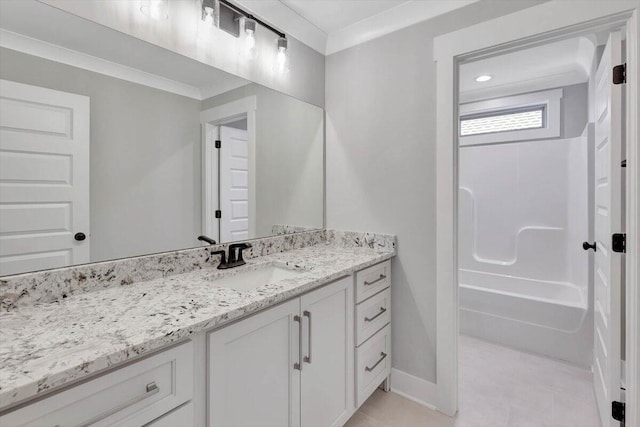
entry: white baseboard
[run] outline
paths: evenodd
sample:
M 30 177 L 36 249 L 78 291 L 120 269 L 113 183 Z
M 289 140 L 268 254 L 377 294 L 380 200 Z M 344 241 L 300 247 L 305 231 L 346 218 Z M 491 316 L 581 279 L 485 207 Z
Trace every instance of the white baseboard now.
M 437 387 L 435 383 L 419 378 L 405 372 L 392 368 L 391 373 L 391 391 L 402 396 L 429 408 L 435 410 L 437 409 L 435 403 L 437 400 Z

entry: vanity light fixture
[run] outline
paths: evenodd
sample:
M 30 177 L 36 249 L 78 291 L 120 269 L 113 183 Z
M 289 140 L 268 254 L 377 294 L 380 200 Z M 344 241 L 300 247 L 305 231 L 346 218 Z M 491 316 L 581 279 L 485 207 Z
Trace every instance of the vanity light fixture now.
M 492 76 L 490 75 L 481 75 L 477 77 L 476 77 L 475 81 L 478 82 L 486 82 L 492 79 Z
M 243 17 L 244 19 L 244 43 L 246 56 L 250 59 L 256 58 L 256 37 L 257 24 L 272 32 L 278 36 L 277 45 L 276 61 L 278 70 L 283 73 L 288 72 L 288 62 L 286 53 L 288 45 L 288 41 L 285 34 L 267 23 L 245 11 L 233 3 L 227 0 L 202 0 L 202 8 L 201 12 L 203 21 L 208 19 L 209 13 L 206 8 L 212 9 L 214 16 L 214 22 L 219 28 L 236 37 L 241 37 L 240 25 Z
M 140 0 L 140 11 L 145 15 L 155 20 L 166 20 L 168 17 L 168 0 Z

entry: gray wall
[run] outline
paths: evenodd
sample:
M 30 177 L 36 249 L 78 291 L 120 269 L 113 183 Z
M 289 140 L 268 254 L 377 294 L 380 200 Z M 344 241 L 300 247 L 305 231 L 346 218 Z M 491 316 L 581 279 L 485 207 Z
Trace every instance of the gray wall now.
M 436 69 L 432 55 L 433 37 L 538 4 L 539 1 L 482 1 L 329 56 L 326 61 L 327 161 L 327 227 L 340 229 L 394 233 L 398 238 L 398 255 L 392 262 L 392 285 L 394 367 L 428 381 L 436 382 L 436 365 L 435 200 Z
M 200 131 L 199 116 L 201 105 L 199 101 L 6 49 L 0 48 L 0 78 L 86 96 L 90 97 L 91 120 L 90 173 L 90 194 L 91 260 L 96 261 L 197 246 L 196 238 L 201 231 Z
M 561 101 L 562 105 L 561 114 L 562 127 L 561 128 L 561 137 L 566 138 L 578 137 L 582 135 L 588 121 L 589 111 L 589 82 L 578 84 L 563 87 L 563 97 Z
M 324 114 L 321 108 L 256 84 L 250 84 L 203 101 L 203 110 L 224 104 L 245 97 L 255 95 L 257 99 L 256 124 L 256 237 L 271 236 L 273 225 L 285 225 L 309 228 L 322 228 L 324 220 L 324 143 Z

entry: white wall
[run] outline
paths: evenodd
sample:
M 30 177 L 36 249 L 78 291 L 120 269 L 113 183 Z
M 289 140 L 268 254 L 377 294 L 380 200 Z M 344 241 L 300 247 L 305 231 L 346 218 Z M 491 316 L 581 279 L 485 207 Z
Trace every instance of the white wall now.
M 322 228 L 324 223 L 324 113 L 321 108 L 256 84 L 250 84 L 226 93 L 203 101 L 203 110 L 228 103 L 234 100 L 254 95 L 257 99 L 256 122 L 256 238 L 272 235 L 273 225 L 283 225 L 310 228 Z
M 326 60 L 327 160 L 327 226 L 331 228 L 392 233 L 398 236 L 398 255 L 392 263 L 393 328 L 394 368 L 435 383 L 436 354 L 435 209 L 435 100 L 436 78 L 432 53 L 433 37 L 541 3 L 536 1 L 501 2 L 483 1 L 329 56 Z
M 581 242 L 588 237 L 588 205 L 587 154 L 588 142 L 586 137 L 558 139 L 463 147 L 459 151 L 460 190 L 459 220 L 459 268 L 540 280 L 570 282 L 587 289 L 588 253 L 581 249 Z

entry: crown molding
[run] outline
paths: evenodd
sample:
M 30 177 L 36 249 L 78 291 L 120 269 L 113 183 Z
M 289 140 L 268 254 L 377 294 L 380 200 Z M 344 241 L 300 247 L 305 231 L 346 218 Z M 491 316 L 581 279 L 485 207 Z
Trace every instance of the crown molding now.
M 116 63 L 56 45 L 6 30 L 0 28 L 0 46 L 9 49 L 50 60 L 112 77 L 128 81 L 194 99 L 202 100 L 202 92 L 200 88 Z
M 365 42 L 372 40 L 401 29 L 446 13 L 473 3 L 479 0 L 459 0 L 455 1 L 437 0 L 430 1 L 412 0 L 360 21 L 334 33 L 329 34 L 325 54 L 329 55 Z
M 589 75 L 582 72 L 582 70 L 576 69 L 564 72 L 523 81 L 485 88 L 461 92 L 459 93 L 460 103 L 466 103 L 495 98 L 533 92 L 588 82 Z

